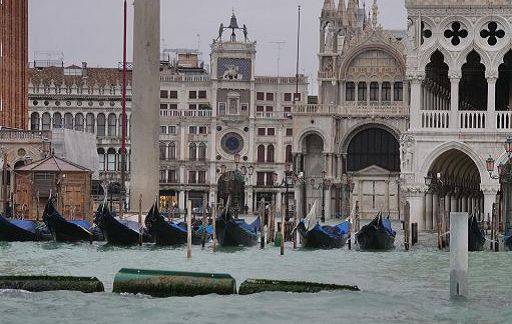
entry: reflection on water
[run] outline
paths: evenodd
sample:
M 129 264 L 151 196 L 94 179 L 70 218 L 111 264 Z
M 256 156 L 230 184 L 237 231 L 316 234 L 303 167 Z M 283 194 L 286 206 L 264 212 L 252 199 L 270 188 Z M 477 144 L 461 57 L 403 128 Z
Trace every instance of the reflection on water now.
M 340 250 L 292 250 L 288 244 L 284 256 L 279 256 L 279 248 L 270 245 L 263 251 L 259 247 L 243 248 L 221 248 L 214 255 L 209 245 L 204 250 L 194 245 L 192 260 L 186 260 L 186 246 L 173 248 L 157 247 L 150 244 L 131 247 L 112 247 L 100 242 L 94 243 L 64 244 L 49 242 L 0 244 L 0 273 L 7 275 L 39 274 L 95 276 L 104 282 L 107 292 L 90 295 L 72 292 L 55 292 L 35 293 L 0 291 L 0 307 L 3 311 L 0 323 L 56 323 L 89 323 L 108 322 L 137 323 L 143 321 L 150 323 L 301 323 L 321 320 L 325 323 L 358 322 L 487 322 L 491 323 L 511 321 L 512 281 L 510 277 L 512 270 L 512 253 L 470 252 L 470 298 L 466 301 L 450 301 L 449 296 L 449 253 L 436 251 L 434 234 L 420 234 L 420 244 L 408 252 L 403 252 L 403 242 L 398 224 L 394 224 L 398 234 L 395 251 L 381 253 L 350 251 L 345 248 Z M 361 292 L 324 292 L 317 294 L 266 293 L 248 296 L 205 296 L 190 298 L 155 299 L 144 296 L 118 295 L 110 293 L 115 272 L 124 267 L 185 271 L 215 272 L 232 274 L 239 284 L 247 278 L 302 280 L 330 283 L 359 285 Z

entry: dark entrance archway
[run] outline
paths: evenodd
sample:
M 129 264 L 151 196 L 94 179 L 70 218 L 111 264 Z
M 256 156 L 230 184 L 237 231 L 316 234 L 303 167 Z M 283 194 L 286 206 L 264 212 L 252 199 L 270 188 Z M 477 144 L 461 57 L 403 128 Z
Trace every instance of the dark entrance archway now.
M 231 195 L 230 207 L 230 211 L 236 214 L 244 212 L 245 206 L 245 180 L 243 175 L 238 171 L 231 171 L 225 173 L 221 175 L 218 181 L 218 194 L 217 192 L 218 201 L 224 204 L 228 203 L 228 199 Z
M 396 138 L 389 132 L 380 128 L 370 128 L 361 131 L 352 138 L 347 151 L 348 155 L 347 168 L 349 172 L 356 172 L 371 166 L 375 165 L 391 172 L 400 172 L 400 167 L 399 144 Z

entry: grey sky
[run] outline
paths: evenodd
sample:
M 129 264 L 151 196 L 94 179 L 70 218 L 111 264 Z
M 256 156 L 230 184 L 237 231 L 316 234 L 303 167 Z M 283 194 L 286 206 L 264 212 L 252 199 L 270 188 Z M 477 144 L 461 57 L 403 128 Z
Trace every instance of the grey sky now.
M 274 41 L 287 41 L 281 53 L 281 75 L 294 74 L 296 37 L 296 11 L 298 3 L 303 6 L 302 47 L 301 71 L 312 77 L 317 68 L 317 53 L 319 33 L 318 17 L 324 0 L 162 0 L 162 46 L 169 48 L 197 48 L 199 33 L 200 37 L 200 48 L 203 53 L 203 60 L 208 61 L 209 45 L 216 36 L 220 22 L 229 23 L 232 7 L 236 12 L 240 24 L 247 24 L 250 38 L 258 42 L 258 53 L 256 67 L 258 75 L 275 75 L 277 71 L 277 50 Z M 121 60 L 122 32 L 122 0 L 30 0 L 30 32 L 29 39 L 31 60 L 35 51 L 63 51 L 66 64 L 88 62 L 90 66 L 114 66 Z M 379 0 L 380 12 L 380 21 L 386 29 L 404 29 L 406 13 L 403 0 Z M 129 39 L 133 26 L 131 22 L 133 10 L 132 6 L 133 0 L 129 0 Z M 131 61 L 131 41 L 129 40 L 128 57 Z M 372 0 L 366 0 L 368 11 Z

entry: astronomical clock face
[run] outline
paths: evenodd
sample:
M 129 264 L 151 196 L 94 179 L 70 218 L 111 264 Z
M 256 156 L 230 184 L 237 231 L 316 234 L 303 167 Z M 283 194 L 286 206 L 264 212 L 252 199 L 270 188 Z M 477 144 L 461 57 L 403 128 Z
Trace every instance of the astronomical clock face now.
M 251 77 L 251 62 L 249 59 L 235 58 L 218 58 L 218 78 L 220 79 L 236 81 L 250 81 Z
M 228 133 L 222 137 L 221 142 L 222 149 L 227 153 L 229 154 L 233 154 L 233 155 L 238 153 L 241 152 L 244 146 L 244 141 L 241 135 L 237 134 L 238 133 L 230 132 L 232 133 Z

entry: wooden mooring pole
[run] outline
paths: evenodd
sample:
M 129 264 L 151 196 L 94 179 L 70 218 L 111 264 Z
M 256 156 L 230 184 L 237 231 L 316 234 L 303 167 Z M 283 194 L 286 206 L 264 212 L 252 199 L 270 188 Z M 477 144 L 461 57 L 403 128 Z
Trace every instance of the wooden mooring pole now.
M 192 201 L 188 199 L 187 204 L 187 253 L 187 257 L 189 260 L 192 256 Z
M 201 234 L 201 244 L 203 250 L 205 248 L 206 240 L 206 236 L 207 218 L 207 211 L 208 199 L 206 198 L 204 199 L 203 208 L 202 229 Z
M 261 199 L 259 209 L 260 228 L 259 226 L 260 233 L 260 248 L 263 249 L 265 248 L 265 229 L 264 231 L 265 225 L 265 204 L 264 199 Z
M 139 234 L 139 246 L 142 246 L 143 241 L 142 226 L 142 194 L 139 194 L 139 211 L 138 216 Z
M 298 239 L 297 238 L 297 234 L 298 234 L 296 229 L 298 224 L 298 215 L 297 200 L 294 199 L 294 209 L 293 224 L 292 239 L 293 245 L 293 249 L 297 249 L 297 243 Z
M 406 202 L 405 206 L 404 217 L 404 245 L 405 251 L 409 251 L 411 247 L 410 223 L 410 213 L 409 202 Z
M 214 254 L 216 252 L 217 238 L 216 229 L 217 209 L 217 204 L 214 202 L 213 201 L 211 208 L 212 228 L 213 226 L 212 243 L 212 250 Z
M 281 206 L 281 217 L 280 240 L 281 238 L 280 245 L 280 255 L 284 255 L 285 239 L 285 234 L 286 222 L 285 217 L 286 211 L 286 207 L 285 203 L 282 203 Z

